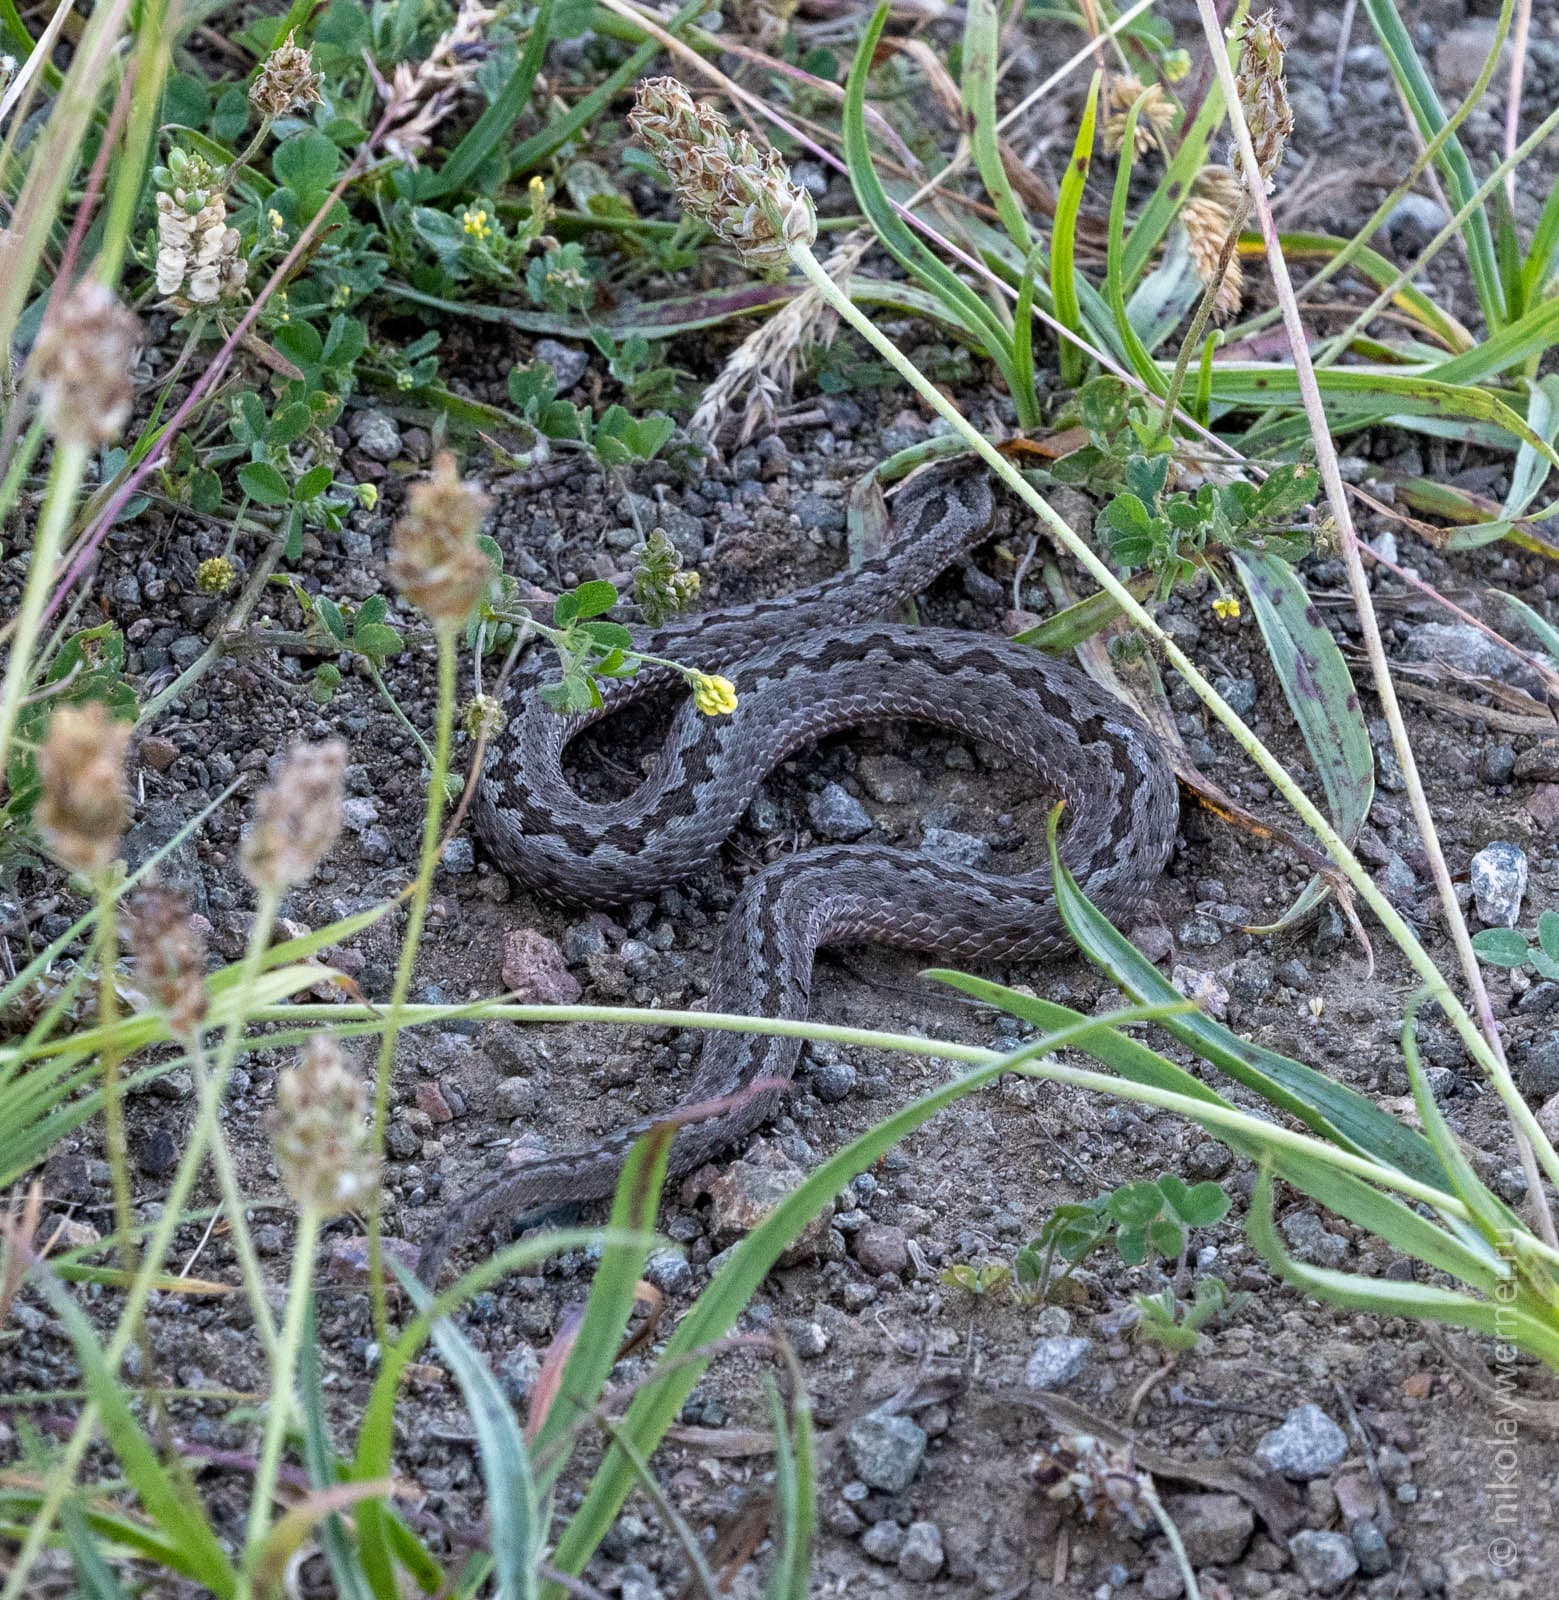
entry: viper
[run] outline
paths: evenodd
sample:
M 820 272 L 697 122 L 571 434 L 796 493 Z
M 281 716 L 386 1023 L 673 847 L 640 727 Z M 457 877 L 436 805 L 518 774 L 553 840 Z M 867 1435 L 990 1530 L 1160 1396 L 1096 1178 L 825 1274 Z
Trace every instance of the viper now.
M 935 725 L 1002 748 L 1068 805 L 1061 857 L 1086 894 L 1107 913 L 1131 909 L 1164 869 L 1179 821 L 1175 779 L 1166 753 L 1137 714 L 1074 666 L 990 634 L 881 622 L 991 531 L 994 496 L 982 470 L 963 463 L 928 468 L 897 491 L 891 511 L 892 542 L 871 561 L 780 598 L 718 609 L 635 634 L 635 649 L 735 681 L 739 702 L 730 716 L 706 717 L 685 697 L 643 783 L 625 799 L 586 800 L 565 777 L 564 752 L 582 729 L 646 695 L 673 691 L 682 680 L 667 666 L 648 666 L 632 678 L 601 681 L 602 707 L 564 716 L 542 702 L 546 663 L 525 664 L 510 680 L 504 743 L 484 774 L 475 807 L 476 827 L 495 861 L 522 886 L 595 909 L 653 895 L 711 863 L 768 774 L 796 749 L 841 730 L 899 718 Z M 844 942 L 880 942 L 964 963 L 1043 958 L 1065 943 L 1048 867 L 1008 876 L 870 842 L 791 853 L 749 879 L 719 933 L 707 1006 L 714 1012 L 804 1020 L 817 950 Z M 421 1245 L 418 1276 L 432 1283 L 452 1246 L 474 1230 L 520 1212 L 609 1195 L 632 1144 L 667 1113 L 627 1122 L 595 1140 L 542 1155 L 489 1177 L 447 1208 Z M 796 1066 L 801 1040 L 755 1033 L 709 1032 L 684 1107 L 718 1102 L 718 1111 L 680 1127 L 669 1154 L 670 1172 L 688 1172 L 735 1143 L 769 1118 Z

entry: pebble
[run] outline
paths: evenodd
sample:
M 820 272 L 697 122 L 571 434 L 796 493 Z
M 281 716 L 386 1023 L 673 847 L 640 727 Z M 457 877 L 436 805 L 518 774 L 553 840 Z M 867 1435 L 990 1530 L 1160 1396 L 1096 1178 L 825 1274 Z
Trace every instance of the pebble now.
M 444 871 L 456 876 L 464 876 L 475 872 L 475 860 L 473 842 L 467 837 L 461 835 L 450 840 L 445 846 L 441 857 L 440 864 Z
M 1497 841 L 1487 845 L 1473 856 L 1470 865 L 1470 879 L 1478 915 L 1487 926 L 1513 929 L 1517 924 L 1528 883 L 1528 862 L 1524 851 L 1514 843 Z
M 1492 50 L 1497 31 L 1496 18 L 1491 16 L 1471 19 L 1451 28 L 1439 37 L 1434 53 L 1435 76 L 1442 93 L 1458 97 L 1466 95 L 1474 86 Z M 1495 74 L 1507 73 L 1512 44 L 1507 33 Z
M 936 1524 L 928 1521 L 915 1521 L 907 1528 L 897 1564 L 899 1570 L 910 1582 L 929 1582 L 940 1573 L 945 1560 L 940 1530 Z
M 1341 1267 L 1350 1251 L 1349 1241 L 1341 1235 L 1328 1231 L 1315 1213 L 1295 1212 L 1284 1217 L 1280 1226 L 1293 1254 L 1302 1262 L 1332 1268 Z
M 691 1295 L 695 1286 L 694 1274 L 685 1257 L 679 1251 L 663 1248 L 652 1252 L 645 1263 L 644 1275 L 650 1283 L 669 1295 L 680 1296 Z
M 1303 1481 L 1323 1475 L 1343 1460 L 1347 1452 L 1347 1440 L 1341 1428 L 1316 1404 L 1306 1403 L 1290 1411 L 1282 1425 L 1263 1436 L 1255 1450 L 1256 1459 L 1268 1471 L 1282 1474 L 1295 1481 Z
M 341 814 L 343 827 L 349 832 L 360 835 L 369 827 L 380 820 L 380 810 L 377 800 L 370 796 L 352 796 L 342 801 Z
M 565 395 L 582 380 L 589 366 L 589 358 L 586 352 L 552 339 L 540 339 L 534 347 L 535 359 L 545 362 L 552 372 L 558 394 Z
M 1385 227 L 1399 251 L 1405 255 L 1416 256 L 1447 223 L 1448 215 L 1444 208 L 1430 197 L 1409 192 L 1394 206 L 1385 219 Z M 1425 626 L 1449 626 L 1439 624 Z
M 519 1003 L 568 1005 L 578 1000 L 582 992 L 581 984 L 569 971 L 562 951 L 555 942 L 534 929 L 510 929 L 503 936 L 501 978 L 506 989 L 512 991 Z
M 893 1565 L 897 1562 L 905 1541 L 905 1530 L 895 1521 L 890 1518 L 881 1520 L 867 1529 L 861 1540 L 863 1552 L 872 1559 L 886 1565 Z
M 1358 1572 L 1360 1563 L 1352 1543 L 1348 1537 L 1340 1533 L 1307 1529 L 1290 1538 L 1289 1548 L 1296 1570 L 1312 1593 L 1335 1594 Z
M 179 755 L 178 746 L 170 739 L 162 735 L 148 734 L 141 739 L 138 746 L 139 757 L 143 763 L 158 772 L 166 772 Z
M 868 755 L 860 759 L 857 770 L 862 785 L 873 799 L 883 804 L 900 804 L 915 801 L 924 794 L 925 784 L 917 770 L 907 761 L 893 755 Z
M 975 836 L 955 830 L 927 826 L 922 833 L 922 848 L 924 853 L 953 867 L 982 870 L 990 865 L 993 850 L 988 842 Z
M 1078 1378 L 1086 1369 L 1094 1342 L 1085 1336 L 1058 1336 L 1042 1337 L 1033 1349 L 1025 1369 L 1024 1380 L 1027 1387 L 1034 1390 L 1047 1391 L 1062 1387 Z
M 1216 1019 L 1226 1018 L 1230 1001 L 1230 994 L 1215 974 L 1176 963 L 1172 971 L 1171 982 L 1176 990 L 1199 1007 L 1206 1014 Z
M 1507 744 L 1498 744 L 1490 747 L 1485 751 L 1481 768 L 1484 781 L 1491 786 L 1502 786 L 1509 783 L 1513 775 L 1516 762 L 1516 753 L 1513 747 Z
M 876 1222 L 868 1219 L 857 1233 L 854 1246 L 856 1259 L 863 1269 L 875 1276 L 886 1274 L 900 1275 L 908 1264 L 908 1242 L 906 1232 L 901 1228 Z
M 1190 1564 L 1196 1568 L 1210 1566 L 1229 1567 L 1240 1559 L 1254 1533 L 1254 1516 L 1249 1506 L 1235 1494 L 1194 1493 L 1166 1497 L 1165 1508 L 1180 1532 Z
M 390 1122 L 386 1132 L 386 1146 L 390 1155 L 397 1160 L 412 1160 L 422 1153 L 422 1140 L 407 1122 L 398 1119 Z
M 839 842 L 853 842 L 871 830 L 872 820 L 859 801 L 836 783 L 831 783 L 809 799 L 807 808 L 809 821 L 814 831 L 824 838 Z
M 1516 1063 L 1515 1072 L 1519 1086 L 1530 1101 L 1544 1102 L 1559 1093 L 1559 1037 L 1550 1036 L 1529 1047 Z
M 1406 909 L 1411 907 L 1417 896 L 1417 879 L 1411 868 L 1398 852 L 1392 851 L 1385 865 L 1376 875 L 1377 885 L 1388 900 L 1399 909 Z
M 903 1492 L 913 1480 L 925 1455 L 927 1435 L 913 1420 L 904 1416 L 872 1412 L 858 1419 L 847 1432 L 846 1446 L 858 1477 L 870 1487 L 894 1494 Z
M 1361 1569 L 1366 1576 L 1378 1576 L 1390 1570 L 1391 1564 L 1391 1554 L 1385 1535 L 1376 1522 L 1367 1518 L 1356 1521 L 1351 1530 L 1352 1543 Z
M 372 864 L 383 864 L 394 858 L 393 842 L 384 828 L 374 826 L 364 830 L 359 837 L 359 846 L 364 859 Z
M 507 1021 L 487 1023 L 478 1036 L 478 1045 L 490 1063 L 506 1074 L 523 1074 L 547 1070 L 550 1063 L 546 1047 L 536 1032 Z
M 1507 681 L 1531 676 L 1514 652 L 1494 641 L 1472 626 L 1461 623 L 1424 623 L 1410 628 L 1399 652 L 1403 660 L 1418 662 L 1439 662 L 1471 675 Z
M 843 1100 L 855 1089 L 858 1078 L 857 1070 L 851 1062 L 840 1060 L 813 1061 L 808 1069 L 807 1077 L 813 1091 L 822 1102 L 832 1104 Z
M 495 1116 L 507 1120 L 531 1117 L 541 1108 L 543 1097 L 536 1083 L 526 1077 L 508 1077 L 497 1083 L 493 1091 L 493 1108 Z
M 178 1165 L 179 1157 L 178 1144 L 170 1128 L 163 1124 L 157 1124 L 149 1130 L 141 1141 L 137 1150 L 137 1166 L 142 1173 L 151 1177 L 165 1176 Z
M 354 414 L 349 425 L 349 434 L 360 451 L 371 459 L 385 463 L 395 460 L 402 454 L 403 446 L 402 438 L 396 422 L 386 413 L 373 409 L 365 409 Z

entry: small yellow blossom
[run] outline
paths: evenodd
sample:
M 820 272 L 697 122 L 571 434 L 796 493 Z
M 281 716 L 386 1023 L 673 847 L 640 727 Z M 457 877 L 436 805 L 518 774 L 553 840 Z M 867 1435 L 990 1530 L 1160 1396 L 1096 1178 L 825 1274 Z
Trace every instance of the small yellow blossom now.
M 1242 608 L 1239 600 L 1235 595 L 1221 595 L 1212 601 L 1212 608 L 1215 614 L 1222 620 L 1236 620 L 1241 616 Z
M 350 285 L 343 283 L 337 285 L 332 294 L 332 306 L 336 308 L 344 308 L 350 304 L 352 293 Z
M 356 485 L 355 492 L 359 505 L 366 511 L 372 511 L 377 507 L 379 496 L 378 488 L 369 482 Z
M 224 556 L 205 559 L 198 566 L 196 572 L 196 587 L 198 592 L 205 595 L 223 595 L 232 587 L 237 575 L 233 562 Z
M 273 208 L 267 211 L 267 221 L 274 238 L 279 240 L 285 236 L 285 220 L 280 212 Z
M 735 686 L 723 676 L 695 672 L 689 677 L 695 705 L 703 715 L 713 716 L 730 714 L 736 709 L 738 702 Z
M 465 233 L 479 242 L 484 242 L 491 237 L 493 230 L 487 209 L 479 207 L 465 209 L 462 216 L 462 225 Z

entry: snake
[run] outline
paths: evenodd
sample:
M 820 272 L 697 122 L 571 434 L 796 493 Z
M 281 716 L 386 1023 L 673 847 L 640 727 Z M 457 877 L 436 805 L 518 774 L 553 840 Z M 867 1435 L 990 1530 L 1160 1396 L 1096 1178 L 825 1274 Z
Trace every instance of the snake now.
M 730 715 L 705 716 L 686 692 L 643 782 L 626 798 L 586 799 L 565 774 L 565 751 L 584 729 L 633 702 L 686 684 L 670 665 L 648 665 L 632 677 L 599 680 L 600 707 L 561 714 L 541 698 L 549 662 L 524 657 L 504 691 L 505 732 L 480 781 L 472 814 L 489 855 L 518 884 L 547 898 L 602 908 L 652 896 L 709 866 L 744 816 L 760 785 L 781 761 L 825 735 L 895 719 L 934 725 L 1001 748 L 1067 804 L 1060 857 L 1085 894 L 1107 914 L 1135 909 L 1165 867 L 1178 829 L 1178 795 L 1168 753 L 1136 712 L 1074 665 L 995 634 L 884 621 L 991 532 L 995 498 L 987 475 L 968 461 L 925 468 L 896 491 L 884 550 L 852 568 L 780 597 L 679 617 L 657 629 L 633 629 L 634 650 L 735 682 L 738 704 Z M 746 880 L 717 936 L 707 1009 L 758 1018 L 806 1019 L 817 950 L 842 943 L 884 943 L 964 964 L 1048 957 L 1067 943 L 1048 866 L 1011 876 L 867 840 L 787 854 Z M 431 1284 L 456 1243 L 498 1220 L 609 1196 L 633 1144 L 654 1125 L 696 1106 L 700 1116 L 682 1122 L 669 1150 L 668 1174 L 690 1172 L 769 1121 L 794 1074 L 803 1040 L 756 1032 L 708 1031 L 688 1094 L 676 1109 L 626 1122 L 590 1142 L 544 1153 L 492 1175 L 450 1203 L 421 1242 L 417 1274 Z

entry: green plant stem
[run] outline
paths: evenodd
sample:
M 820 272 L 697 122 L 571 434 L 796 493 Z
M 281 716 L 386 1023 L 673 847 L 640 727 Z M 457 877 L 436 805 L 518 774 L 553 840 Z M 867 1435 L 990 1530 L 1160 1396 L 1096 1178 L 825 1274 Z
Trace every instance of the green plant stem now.
M 1280 786 L 1288 799 L 1291 787 L 1317 819 L 1300 813 L 1411 962 L 1506 1106 L 1543 1239 L 1553 1247 L 1559 1240 L 1539 1169 L 1559 1185 L 1559 1157 L 1511 1077 L 1479 964 L 1439 841 L 1434 819 L 1418 770 L 1383 646 L 1348 500 L 1310 356 L 1306 335 L 1270 207 L 1263 192 L 1252 196 L 1267 252 L 1268 266 L 1287 332 L 1297 380 L 1317 455 L 1317 464 L 1339 534 L 1345 568 L 1375 686 L 1435 882 L 1444 915 L 1479 1020 L 1475 1021 L 1405 922 L 1365 872 L 1346 845 L 1272 757 L 1262 754 L 1288 783 Z M 1220 26 L 1210 0 L 1197 0 L 1215 67 L 1228 100 L 1230 121 L 1246 171 L 1258 171 L 1249 130 L 1241 111 Z
M 221 1098 L 235 1057 L 247 1006 L 281 899 L 277 891 L 261 891 L 238 988 L 234 1019 L 225 1033 L 219 1066 L 201 1096 L 195 1127 L 175 1175 L 104 1357 L 109 1370 L 116 1372 L 134 1335 L 197 1178 L 208 1147 L 221 1136 L 220 1117 Z M 95 1432 L 98 1415 L 96 1404 L 86 1405 L 45 1483 L 43 1496 L 10 1569 L 0 1600 L 23 1600 L 32 1567 L 75 1480 L 76 1473 Z
M 33 671 L 33 657 L 37 635 L 74 502 L 83 477 L 88 454 L 85 445 L 74 439 L 58 440 L 45 490 L 42 514 L 34 535 L 27 578 L 10 645 L 10 657 L 0 699 L 0 767 L 9 760 L 16 720 Z
M 1181 344 L 1167 393 L 1163 399 L 1161 411 L 1160 436 L 1168 437 L 1193 351 L 1199 348 L 1216 299 L 1223 285 L 1244 224 L 1249 214 L 1250 204 L 1249 195 L 1243 188 L 1221 251 L 1216 272 L 1206 287 L 1191 326 Z
M 440 834 L 446 797 L 445 782 L 449 765 L 456 686 L 456 631 L 445 625 L 437 629 L 438 673 L 438 706 L 435 745 L 432 757 L 418 870 L 408 908 L 406 928 L 376 1065 L 374 1100 L 373 1148 L 382 1163 L 384 1154 L 394 1051 L 415 964 L 433 878 L 441 851 Z M 389 1328 L 382 1246 L 382 1201 L 377 1199 L 370 1213 L 368 1230 L 371 1297 L 376 1335 L 382 1346 Z
M 369 675 L 384 700 L 398 720 L 411 736 L 423 759 L 431 769 L 435 762 L 435 752 L 429 747 L 421 733 L 412 722 L 389 689 L 376 663 L 370 658 L 362 657 Z
M 280 1343 L 271 1366 L 271 1391 L 261 1452 L 253 1487 L 239 1597 L 244 1600 L 252 1593 L 254 1573 L 270 1526 L 270 1506 L 277 1480 L 282 1450 L 294 1402 L 293 1390 L 322 1218 L 318 1207 L 309 1203 L 300 1210 L 286 1310 Z
M 1551 1179 L 1559 1184 L 1559 1160 L 1516 1088 L 1504 1063 L 1402 917 L 1381 892 L 1347 844 L 1279 760 L 1262 743 L 1129 590 L 1005 457 L 924 377 L 907 357 L 836 288 L 808 248 L 796 245 L 792 258 L 839 316 L 899 371 L 927 404 L 948 422 L 1031 510 L 1138 627 L 1154 639 L 1172 665 L 1321 842 L 1327 852 L 1419 974 L 1431 995 L 1451 1020 L 1469 1050 L 1494 1082 L 1518 1126 L 1539 1153 Z M 1393 711 L 1402 751 L 1408 748 L 1387 670 L 1379 673 Z M 1469 942 L 1463 964 L 1476 995 L 1484 992 Z M 1362 566 L 1354 548 L 1353 567 L 1362 590 L 1364 614 L 1372 618 Z M 1212 53 L 1222 76 L 1228 64 L 1220 30 Z M 1333 452 L 1329 464 L 1345 519 L 1346 503 Z M 1426 842 L 1435 836 L 1426 806 L 1419 825 Z M 1273 234 L 1268 243 L 1275 277 L 1282 260 Z M 1324 415 L 1317 412 L 1311 422 L 1319 437 L 1328 438 Z M 1302 329 L 1294 329 L 1296 351 L 1304 352 Z M 1544 1237 L 1554 1245 L 1551 1217 L 1544 1224 Z M 1259 206 L 1264 228 L 1270 224 L 1270 209 Z M 1456 903 L 1447 877 L 1445 893 L 1452 907 Z M 1310 389 L 1317 407 L 1320 403 L 1311 373 Z M 1231 72 L 1224 92 L 1234 98 Z M 1538 1193 L 1535 1170 L 1528 1177 Z M 1403 772 L 1412 766 L 1410 750 Z
M 106 1146 L 110 1171 L 120 1255 L 127 1278 L 133 1277 L 136 1261 L 136 1247 L 133 1229 L 133 1206 L 119 1067 L 122 1053 L 115 1044 L 117 933 L 115 913 L 115 884 L 112 870 L 97 874 L 94 888 L 99 910 L 95 944 L 98 975 L 98 1021 L 109 1037 L 98 1057 L 103 1087 L 103 1104 Z
M 0 479 L 0 528 L 4 527 L 11 514 L 22 485 L 31 469 L 44 438 L 44 424 L 42 414 L 35 411 L 19 449 L 10 448 L 16 442 L 9 432 L 9 425 L 15 420 L 15 407 L 4 403 L 4 396 L 0 394 L 0 408 L 6 411 L 7 431 L 4 444 L 0 444 L 0 459 L 6 462 L 4 477 Z M 15 631 L 15 618 L 0 628 L 0 644 Z
M 244 1199 L 230 1151 L 223 1137 L 212 1141 L 211 1156 L 217 1175 L 222 1201 L 230 1220 L 230 1234 L 253 1315 L 268 1361 L 276 1355 L 274 1320 L 266 1297 L 264 1276 L 248 1223 Z M 199 1036 L 190 1041 L 188 1055 L 194 1080 L 203 1095 L 211 1076 Z

